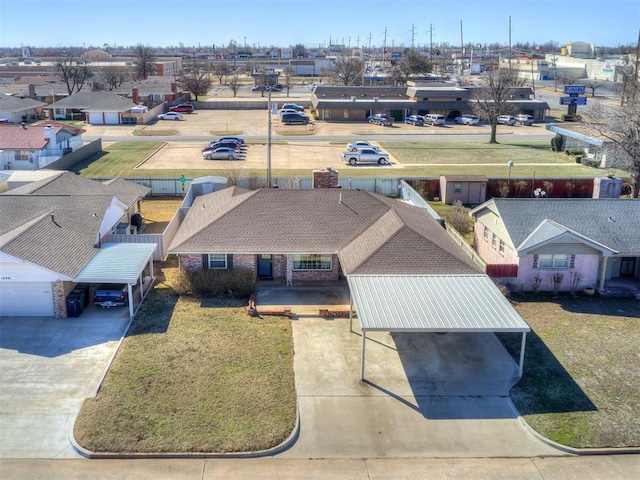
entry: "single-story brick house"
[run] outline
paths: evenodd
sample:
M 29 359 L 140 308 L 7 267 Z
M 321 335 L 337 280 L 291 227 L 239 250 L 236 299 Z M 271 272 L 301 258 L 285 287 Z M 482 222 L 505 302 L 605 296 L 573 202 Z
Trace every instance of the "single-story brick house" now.
M 363 333 L 363 353 L 367 331 L 412 332 L 518 332 L 525 336 L 529 328 L 490 279 L 455 242 L 440 224 L 425 209 L 371 192 L 333 188 L 248 190 L 237 187 L 231 187 L 212 193 L 196 197 L 168 249 L 168 253 L 177 255 L 182 269 L 251 269 L 255 279 L 275 279 L 294 286 L 300 282 L 347 280 L 351 296 Z M 518 372 L 521 376 L 524 354 L 524 340 Z M 362 358 L 361 379 L 364 374 L 364 354 Z

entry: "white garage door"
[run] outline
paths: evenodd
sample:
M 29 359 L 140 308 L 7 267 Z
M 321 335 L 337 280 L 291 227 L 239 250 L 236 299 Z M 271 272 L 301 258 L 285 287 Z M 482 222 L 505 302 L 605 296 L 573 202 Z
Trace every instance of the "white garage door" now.
M 116 112 L 106 112 L 105 115 L 105 124 L 112 125 L 120 124 L 119 123 L 119 114 Z
M 102 112 L 90 112 L 89 115 L 89 123 L 93 125 L 100 125 L 104 124 L 104 118 Z
M 22 283 L 4 284 L 0 285 L 0 316 L 53 316 L 53 306 L 51 282 L 26 282 Z

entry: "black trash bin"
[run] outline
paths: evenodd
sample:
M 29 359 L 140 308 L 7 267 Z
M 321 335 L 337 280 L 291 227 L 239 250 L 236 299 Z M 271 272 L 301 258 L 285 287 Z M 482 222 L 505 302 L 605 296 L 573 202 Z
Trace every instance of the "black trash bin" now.
M 72 290 L 71 294 L 80 296 L 80 304 L 82 309 L 86 308 L 90 301 L 89 296 L 89 284 L 79 284 Z
M 67 317 L 79 317 L 82 312 L 82 307 L 81 302 L 80 295 L 71 293 L 73 294 L 68 295 L 66 299 L 67 313 Z

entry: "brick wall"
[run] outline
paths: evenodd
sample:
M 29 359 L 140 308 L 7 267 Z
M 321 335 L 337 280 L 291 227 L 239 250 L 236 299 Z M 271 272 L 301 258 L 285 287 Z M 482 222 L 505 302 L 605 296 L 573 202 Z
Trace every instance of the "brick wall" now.
M 338 175 L 337 171 L 328 167 L 326 169 L 313 171 L 313 188 L 339 188 Z
M 199 255 L 179 254 L 179 264 L 181 268 L 192 270 L 197 269 L 201 269 L 203 265 L 202 255 L 198 254 Z
M 59 280 L 52 283 L 52 297 L 54 314 L 54 318 L 67 318 L 66 297 L 72 291 L 76 284 L 75 283 Z
M 233 264 L 232 268 L 234 269 L 238 268 L 249 269 L 253 272 L 253 276 L 254 282 L 257 278 L 257 268 L 256 255 L 250 254 L 234 254 L 232 262 Z

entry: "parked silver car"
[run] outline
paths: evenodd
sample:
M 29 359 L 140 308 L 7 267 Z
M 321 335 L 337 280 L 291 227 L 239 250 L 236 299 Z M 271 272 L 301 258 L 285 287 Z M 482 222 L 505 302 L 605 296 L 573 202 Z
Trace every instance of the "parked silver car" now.
M 203 157 L 208 160 L 233 160 L 237 159 L 238 151 L 232 148 L 226 147 L 220 147 L 213 150 L 207 151 L 202 152 Z

